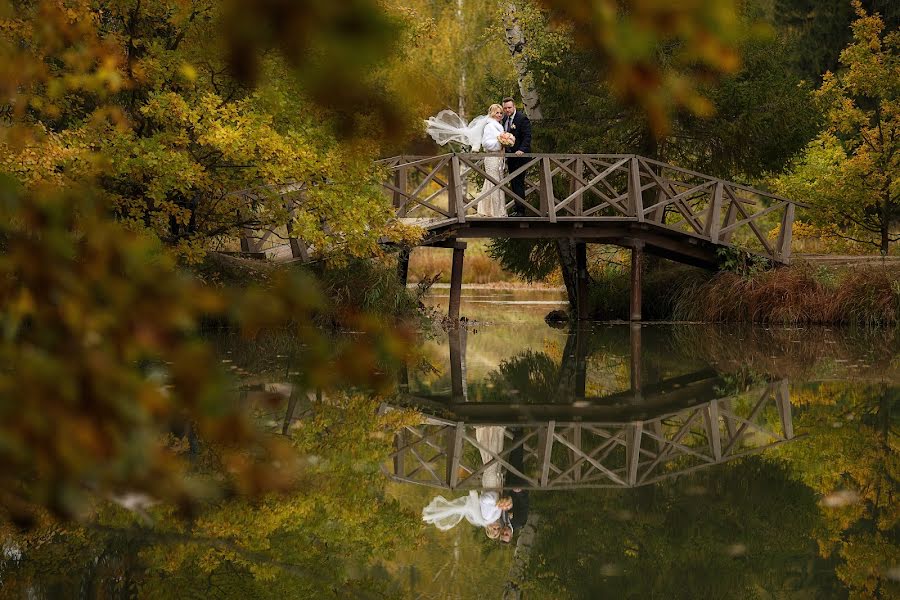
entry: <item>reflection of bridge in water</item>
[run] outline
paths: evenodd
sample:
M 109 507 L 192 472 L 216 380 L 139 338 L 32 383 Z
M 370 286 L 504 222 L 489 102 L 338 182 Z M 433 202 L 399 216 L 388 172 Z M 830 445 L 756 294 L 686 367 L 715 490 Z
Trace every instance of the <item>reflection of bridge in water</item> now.
M 518 480 L 516 487 L 533 490 L 588 488 L 625 488 L 647 485 L 758 452 L 794 438 L 788 379 L 765 382 L 737 396 L 722 392 L 725 381 L 714 369 L 702 369 L 641 386 L 640 327 L 631 327 L 631 380 L 630 390 L 601 397 L 586 397 L 584 390 L 586 352 L 577 332 L 570 334 L 557 381 L 565 402 L 527 403 L 471 402 L 466 398 L 465 367 L 458 333 L 451 332 L 451 392 L 443 395 L 411 394 L 401 396 L 404 405 L 414 406 L 427 415 L 422 424 L 407 427 L 397 435 L 387 474 L 394 480 L 453 490 L 481 489 L 483 472 L 495 465 Z M 502 450 L 492 450 L 478 441 L 478 428 L 502 425 L 505 438 Z M 566 383 L 575 381 L 574 389 Z

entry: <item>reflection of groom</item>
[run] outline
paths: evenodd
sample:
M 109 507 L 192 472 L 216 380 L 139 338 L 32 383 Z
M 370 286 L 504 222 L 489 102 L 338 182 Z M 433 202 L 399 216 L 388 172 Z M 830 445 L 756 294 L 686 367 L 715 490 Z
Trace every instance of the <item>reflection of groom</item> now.
M 505 527 L 501 534 L 501 540 L 507 543 L 511 541 L 514 532 L 520 532 L 527 522 L 529 510 L 529 494 L 527 490 L 523 490 L 520 486 L 527 485 L 528 481 L 512 471 L 507 471 L 504 495 L 511 499 L 511 508 L 504 511 L 503 519 Z M 521 427 L 510 428 L 513 435 L 512 444 L 513 448 L 509 455 L 509 464 L 519 471 L 524 473 L 524 433 Z
M 508 172 L 511 173 L 528 162 L 528 158 L 519 158 L 522 154 L 531 152 L 531 140 L 532 134 L 530 121 L 524 113 L 516 110 L 515 102 L 511 96 L 503 99 L 502 105 L 504 110 L 505 116 L 502 123 L 505 132 L 511 133 L 515 138 L 515 142 L 511 147 L 506 147 Z M 525 199 L 525 173 L 523 172 L 511 180 L 510 187 L 512 192 Z M 522 216 L 526 213 L 521 205 L 517 200 L 510 211 L 510 216 Z

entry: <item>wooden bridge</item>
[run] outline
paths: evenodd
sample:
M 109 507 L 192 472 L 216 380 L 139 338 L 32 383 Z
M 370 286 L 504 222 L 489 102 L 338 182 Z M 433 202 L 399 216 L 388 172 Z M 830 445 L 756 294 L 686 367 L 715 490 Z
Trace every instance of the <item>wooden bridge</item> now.
M 444 392 L 430 392 L 412 387 L 405 369 L 398 375 L 399 395 L 381 410 L 412 406 L 426 416 L 421 424 L 404 428 L 395 438 L 395 450 L 384 472 L 397 481 L 455 490 L 481 488 L 481 474 L 495 464 L 525 483 L 516 486 L 534 490 L 586 487 L 636 487 L 718 464 L 794 439 L 789 379 L 774 377 L 739 396 L 723 393 L 729 383 L 714 369 L 700 364 L 686 371 L 677 371 L 649 382 L 645 380 L 641 324 L 629 325 L 628 389 L 598 397 L 586 394 L 590 331 L 579 327 L 569 330 L 557 373 L 535 373 L 526 380 L 555 382 L 531 394 L 527 382 L 512 395 L 471 400 L 468 393 L 465 327 L 448 331 L 450 387 Z M 478 438 L 478 428 L 503 427 L 506 442 L 499 453 L 483 447 Z M 481 449 L 492 456 L 484 463 Z
M 428 415 L 420 425 L 409 426 L 397 434 L 389 465 L 384 466 L 385 473 L 396 481 L 452 490 L 483 489 L 481 475 L 496 463 L 509 475 L 516 476 L 522 489 L 543 490 L 585 488 L 627 488 L 647 485 L 726 462 L 794 439 L 788 380 L 784 379 L 768 383 L 757 390 L 751 400 L 727 397 L 641 420 L 606 419 L 522 421 L 501 418 L 473 421 Z M 505 442 L 500 452 L 487 448 L 478 441 L 478 427 L 503 426 Z M 482 458 L 482 450 L 491 457 L 486 463 Z
M 450 316 L 457 319 L 466 238 L 563 238 L 575 241 L 579 317 L 586 318 L 587 279 L 586 250 L 587 243 L 613 244 L 632 249 L 632 320 L 640 320 L 640 263 L 643 250 L 677 261 L 708 268 L 718 268 L 720 248 L 738 248 L 762 256 L 776 264 L 788 264 L 791 253 L 791 234 L 796 208 L 804 205 L 776 195 L 636 155 L 584 154 L 524 154 L 524 165 L 497 180 L 486 172 L 483 161 L 491 154 L 456 153 L 437 156 L 398 156 L 378 162 L 387 172 L 383 186 L 390 195 L 400 220 L 421 226 L 427 231 L 421 245 L 453 248 Z M 498 189 L 504 194 L 508 213 L 518 212 L 521 216 L 481 217 L 472 214 L 479 201 Z M 516 194 L 510 185 L 514 177 L 525 176 L 525 197 Z M 401 277 L 405 279 L 409 255 L 401 257 Z

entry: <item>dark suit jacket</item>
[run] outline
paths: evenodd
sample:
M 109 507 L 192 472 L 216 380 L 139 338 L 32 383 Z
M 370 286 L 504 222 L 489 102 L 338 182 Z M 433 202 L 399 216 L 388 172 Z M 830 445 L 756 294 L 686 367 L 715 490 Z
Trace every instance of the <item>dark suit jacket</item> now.
M 514 116 L 509 131 L 517 139 L 514 145 L 506 148 L 506 153 L 513 153 L 517 151 L 521 151 L 527 153 L 531 153 L 531 143 L 532 131 L 530 121 L 524 112 L 517 110 Z M 502 124 L 505 130 L 509 117 L 504 117 Z
M 519 532 L 527 522 L 529 511 L 529 492 L 525 490 L 517 492 L 510 489 L 508 493 L 512 500 L 512 508 L 504 514 L 512 528 L 514 532 Z

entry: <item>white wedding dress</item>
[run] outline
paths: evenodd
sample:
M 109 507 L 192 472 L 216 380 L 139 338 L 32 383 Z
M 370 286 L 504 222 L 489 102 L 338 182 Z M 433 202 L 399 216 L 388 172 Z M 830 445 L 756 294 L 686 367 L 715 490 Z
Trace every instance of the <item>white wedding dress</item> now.
M 497 505 L 500 493 L 492 491 L 481 494 L 473 490 L 468 495 L 452 500 L 448 500 L 442 496 L 437 496 L 423 509 L 422 518 L 425 523 L 432 524 L 442 531 L 447 531 L 455 526 L 464 519 L 476 526 L 483 527 L 500 519 L 502 512 Z
M 478 216 L 499 217 L 507 217 L 505 195 L 501 189 L 496 189 L 480 200 L 477 205 L 477 212 Z M 498 140 L 498 136 L 503 132 L 503 128 L 499 122 L 494 119 L 490 119 L 484 126 L 481 145 L 486 152 L 500 152 L 502 147 Z M 484 169 L 486 174 L 498 183 L 502 178 L 504 160 L 502 156 L 489 156 L 484 159 Z M 486 178 L 480 193 L 484 193 L 497 184 Z
M 451 529 L 464 519 L 476 526 L 482 527 L 497 521 L 502 517 L 502 510 L 497 506 L 502 486 L 501 464 L 497 460 L 482 472 L 482 488 L 489 490 L 480 494 L 473 490 L 466 496 L 450 500 L 440 496 L 435 497 L 423 510 L 422 518 L 425 523 L 432 524 L 442 531 Z M 503 449 L 505 430 L 504 426 L 477 426 L 475 431 L 477 443 L 485 449 L 479 449 L 483 465 L 494 459 L 490 452 L 499 455 Z

